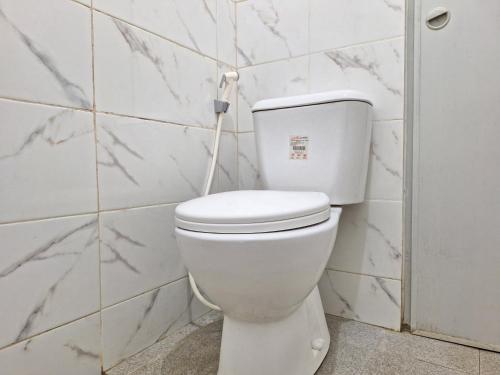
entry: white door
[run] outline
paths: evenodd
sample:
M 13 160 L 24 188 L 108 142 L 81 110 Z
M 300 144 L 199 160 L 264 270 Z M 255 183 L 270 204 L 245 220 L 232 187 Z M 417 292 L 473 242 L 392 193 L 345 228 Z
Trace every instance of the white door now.
M 415 108 L 414 138 L 412 278 L 412 328 L 418 333 L 500 351 L 500 0 L 419 0 L 416 9 L 416 62 L 415 95 L 419 100 Z M 430 25 L 426 25 L 426 16 L 431 18 Z

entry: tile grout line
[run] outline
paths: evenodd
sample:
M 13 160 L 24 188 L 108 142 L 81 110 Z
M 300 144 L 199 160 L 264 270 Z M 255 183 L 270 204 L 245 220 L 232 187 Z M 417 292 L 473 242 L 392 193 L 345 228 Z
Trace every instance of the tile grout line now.
M 349 274 L 360 276 L 365 276 L 375 278 L 379 278 L 401 282 L 401 279 L 396 278 L 392 277 L 375 275 L 374 274 L 362 273 L 350 271 L 340 270 L 341 269 L 328 268 L 328 265 L 325 269 L 325 271 L 331 271 Z
M 307 58 L 308 56 L 307 67 L 307 92 L 311 94 L 311 40 L 311 0 L 308 0 L 307 4 L 308 8 L 307 23 L 308 21 L 308 37 L 307 42 L 308 46 L 307 47 L 308 53 Z
M 128 297 L 127 298 L 103 307 L 102 311 L 110 309 L 128 302 L 134 299 L 145 295 L 159 289 L 163 288 L 187 278 L 187 272 L 186 274 L 173 280 L 164 283 L 146 290 Z
M 98 154 L 98 141 L 96 117 L 96 95 L 95 72 L 95 38 L 93 0 L 90 0 L 91 24 L 91 41 L 92 63 L 92 80 L 93 102 L 92 114 L 93 120 L 95 162 L 96 184 L 97 214 L 97 225 L 98 247 L 98 274 L 99 296 L 99 342 L 100 346 L 99 353 L 100 367 L 102 372 L 104 363 L 103 336 L 102 307 L 102 274 L 101 263 L 102 257 L 101 234 L 100 200 Z
M 459 373 L 458 375 L 477 375 L 480 373 L 470 373 L 461 369 L 454 368 L 432 362 L 419 358 L 413 358 L 417 361 L 429 364 L 433 366 L 445 369 L 456 371 L 460 372 Z
M 211 60 L 216 63 L 219 61 L 217 55 L 215 58 L 195 49 L 182 44 L 172 39 L 166 37 L 158 33 L 140 26 L 125 19 L 114 15 L 106 11 L 97 8 L 93 8 L 95 12 L 97 12 L 105 16 L 112 18 L 150 34 L 169 42 L 174 44 L 179 47 L 190 51 L 200 56 Z M 216 31 L 217 29 L 217 21 L 216 23 Z
M 109 209 L 102 209 L 99 211 L 92 211 L 73 213 L 64 214 L 60 215 L 43 217 L 36 217 L 32 218 L 13 221 L 4 222 L 0 223 L 0 226 L 7 225 L 23 224 L 26 223 L 42 221 L 47 220 L 55 220 L 62 219 L 75 218 L 83 216 L 97 215 L 100 213 L 110 213 L 123 211 L 134 210 L 149 208 L 164 207 L 162 206 L 176 205 L 183 202 L 162 202 L 153 204 L 145 205 L 132 206 L 119 208 Z
M 78 317 L 57 325 L 49 329 L 44 330 L 38 333 L 25 338 L 21 340 L 7 345 L 2 347 L 0 347 L 0 351 L 2 351 L 25 342 L 32 340 L 38 337 L 51 332 L 58 329 L 75 323 L 79 321 L 90 317 L 97 314 L 100 314 L 100 310 L 96 310 L 92 312 Z
M 323 54 L 327 52 L 343 50 L 352 48 L 356 48 L 387 42 L 399 40 L 399 39 L 404 40 L 404 35 L 397 36 L 391 37 L 369 41 L 362 42 L 325 49 L 316 51 L 312 51 L 309 53 L 304 53 L 272 60 L 255 63 L 248 65 L 240 66 L 239 69 L 246 69 L 258 66 L 280 62 L 288 61 L 294 59 L 302 58 L 315 55 Z
M 0 96 L 0 101 L 11 101 L 16 103 L 36 105 L 67 109 L 89 113 L 94 113 L 97 115 L 106 115 L 125 118 L 128 118 L 136 120 L 141 120 L 149 122 L 153 122 L 165 125 L 170 125 L 175 126 L 186 127 L 194 129 L 215 131 L 215 124 L 211 127 L 202 126 L 198 125 L 186 124 L 161 119 L 137 116 L 113 112 L 107 111 L 103 111 L 81 108 L 62 105 L 52 103 L 42 102 L 33 101 L 28 99 L 22 99 L 18 98 L 4 97 Z M 236 133 L 236 130 L 230 130 L 224 129 L 221 131 L 228 133 Z
M 236 90 L 235 103 L 236 107 L 235 116 L 236 125 L 235 129 L 236 131 L 235 135 L 236 141 L 236 152 L 234 156 L 236 165 L 236 180 L 235 182 L 237 190 L 240 190 L 240 167 L 239 152 L 240 148 L 239 129 L 240 126 L 239 121 L 240 94 L 240 89 L 238 84 L 236 84 Z M 239 6 L 238 2 L 232 2 L 234 8 L 235 30 L 234 47 L 236 70 L 238 73 L 239 79 L 241 79 L 239 72 L 238 55 L 238 6 Z

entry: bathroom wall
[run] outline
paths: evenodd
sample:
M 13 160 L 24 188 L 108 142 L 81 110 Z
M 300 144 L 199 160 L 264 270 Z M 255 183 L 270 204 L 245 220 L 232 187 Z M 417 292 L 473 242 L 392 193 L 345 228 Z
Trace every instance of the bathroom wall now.
M 177 203 L 200 195 L 206 178 L 214 134 L 215 117 L 212 106 L 221 72 L 236 66 L 235 7 L 231 0 L 155 0 L 144 2 L 129 0 L 0 0 L 0 200 L 0 366 L 2 374 L 99 374 L 124 358 L 152 344 L 206 311 L 192 297 L 173 234 L 173 212 Z M 236 157 L 237 144 L 235 108 L 225 120 L 221 156 L 215 190 L 236 189 L 238 185 Z
M 240 75 L 238 103 L 238 141 L 239 187 L 243 189 L 261 188 L 255 150 L 254 133 L 250 108 L 259 99 L 273 97 L 295 95 L 340 89 L 356 89 L 364 92 L 374 101 L 373 139 L 371 151 L 369 176 L 365 203 L 344 208 L 339 233 L 333 253 L 320 284 L 320 288 L 326 312 L 393 329 L 399 329 L 401 312 L 403 131 L 404 73 L 404 0 L 294 0 L 292 7 L 289 0 L 245 0 L 237 3 L 237 63 Z

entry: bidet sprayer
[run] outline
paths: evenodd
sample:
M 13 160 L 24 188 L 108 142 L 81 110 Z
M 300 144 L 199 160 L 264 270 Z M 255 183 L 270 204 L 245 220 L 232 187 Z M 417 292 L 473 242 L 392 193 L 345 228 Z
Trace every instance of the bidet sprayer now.
M 231 90 L 233 85 L 239 78 L 239 73 L 235 71 L 231 71 L 223 74 L 221 80 L 219 88 L 224 88 L 221 98 L 214 100 L 214 110 L 216 114 L 226 113 L 229 107 L 229 98 Z
M 229 83 L 229 81 L 238 81 L 239 79 L 239 73 L 235 71 L 231 71 L 223 74 L 221 80 L 219 87 L 222 88 L 225 82 Z

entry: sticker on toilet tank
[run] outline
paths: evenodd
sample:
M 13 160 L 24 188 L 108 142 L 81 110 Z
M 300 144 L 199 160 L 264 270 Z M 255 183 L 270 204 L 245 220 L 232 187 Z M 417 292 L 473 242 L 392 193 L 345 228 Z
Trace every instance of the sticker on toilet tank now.
M 307 160 L 309 152 L 309 136 L 290 136 L 289 143 L 289 159 L 294 160 Z

